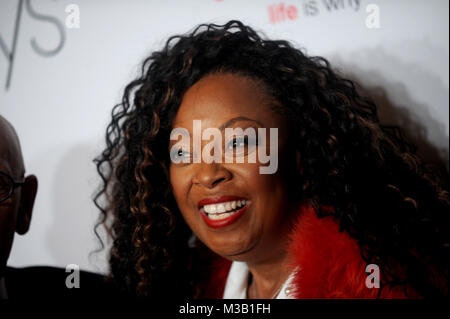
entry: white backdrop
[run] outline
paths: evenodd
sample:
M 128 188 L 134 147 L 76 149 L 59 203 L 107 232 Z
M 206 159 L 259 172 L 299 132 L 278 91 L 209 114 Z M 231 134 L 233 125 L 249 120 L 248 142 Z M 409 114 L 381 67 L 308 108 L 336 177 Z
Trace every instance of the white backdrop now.
M 98 245 L 92 230 L 98 213 L 90 199 L 99 182 L 92 160 L 102 149 L 104 134 L 112 106 L 120 100 L 124 86 L 136 76 L 141 62 L 154 50 L 160 49 L 170 35 L 188 32 L 199 23 L 212 22 L 221 24 L 231 19 L 238 19 L 271 37 L 290 40 L 309 54 L 325 56 L 343 73 L 361 82 L 376 101 L 386 105 L 382 115 L 386 121 L 403 125 L 422 145 L 420 149 L 426 157 L 448 160 L 449 112 L 449 2 L 436 0 L 292 0 L 284 2 L 272 0 L 249 1 L 229 0 L 152 1 L 126 0 L 24 0 L 19 20 L 17 16 L 19 0 L 1 0 L 0 5 L 0 34 L 3 45 L 0 54 L 0 113 L 14 125 L 21 140 L 27 171 L 38 175 L 39 189 L 30 231 L 25 236 L 16 236 L 9 262 L 9 266 L 51 265 L 64 267 L 68 264 L 78 264 L 81 268 L 98 272 L 107 270 L 104 254 L 88 256 Z M 368 28 L 365 21 L 373 22 L 377 15 L 369 4 L 377 4 L 379 11 L 379 28 Z M 74 8 L 74 3 L 79 10 L 79 28 L 68 28 L 65 21 L 74 23 Z M 12 69 L 6 54 L 13 50 L 14 34 L 17 38 Z M 285 7 L 285 15 L 281 13 L 280 4 Z

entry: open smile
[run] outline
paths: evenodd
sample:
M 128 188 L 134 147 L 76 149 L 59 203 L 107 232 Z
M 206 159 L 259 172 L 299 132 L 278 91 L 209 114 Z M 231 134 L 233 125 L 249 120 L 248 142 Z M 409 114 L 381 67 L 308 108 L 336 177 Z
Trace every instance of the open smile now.
M 249 200 L 241 197 L 231 196 L 224 196 L 212 199 L 207 199 L 201 200 L 198 204 L 199 211 L 207 225 L 212 228 L 221 228 L 230 225 L 236 221 L 241 217 L 244 211 L 248 208 L 251 203 Z

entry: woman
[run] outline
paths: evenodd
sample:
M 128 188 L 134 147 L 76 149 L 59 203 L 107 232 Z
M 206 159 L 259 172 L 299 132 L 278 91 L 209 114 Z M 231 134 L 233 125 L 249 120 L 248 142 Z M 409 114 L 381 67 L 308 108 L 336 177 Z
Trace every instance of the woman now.
M 383 127 L 378 121 L 375 104 L 358 94 L 353 83 L 337 75 L 324 58 L 307 56 L 284 41 L 265 40 L 239 21 L 231 21 L 224 25 L 201 25 L 188 35 L 170 37 L 162 51 L 155 52 L 143 62 L 142 75 L 126 87 L 122 102 L 114 108 L 106 136 L 107 147 L 95 162 L 104 184 L 94 200 L 102 213 L 99 225 L 104 225 L 113 240 L 110 258 L 111 278 L 125 294 L 149 297 L 284 298 L 335 298 L 418 297 L 448 295 L 449 241 L 448 220 L 449 197 L 444 184 L 422 164 L 396 128 Z M 227 128 L 259 133 L 228 137 L 222 134 Z M 276 153 L 272 163 L 262 160 L 267 151 Z M 266 175 L 262 170 L 273 164 L 277 168 Z M 258 161 L 250 160 L 257 153 Z M 203 139 L 194 136 L 200 132 Z

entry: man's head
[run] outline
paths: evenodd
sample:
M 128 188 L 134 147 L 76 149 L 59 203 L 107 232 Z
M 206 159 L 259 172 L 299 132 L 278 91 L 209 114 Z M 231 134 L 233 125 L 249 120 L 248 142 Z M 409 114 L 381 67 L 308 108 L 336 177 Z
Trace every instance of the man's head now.
M 11 249 L 15 232 L 22 235 L 28 231 L 31 219 L 32 211 L 37 189 L 37 178 L 33 175 L 25 177 L 25 169 L 18 137 L 12 125 L 4 118 L 0 115 L 0 188 L 3 188 L 0 193 L 12 194 L 7 199 L 0 202 L 0 278 L 1 278 L 7 262 Z M 13 184 L 23 182 L 22 186 Z

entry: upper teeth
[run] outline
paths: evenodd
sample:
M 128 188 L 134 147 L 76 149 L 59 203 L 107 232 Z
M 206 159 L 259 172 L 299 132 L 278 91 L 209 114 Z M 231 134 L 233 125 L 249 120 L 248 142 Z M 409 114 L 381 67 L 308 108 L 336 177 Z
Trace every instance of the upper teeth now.
M 224 202 L 216 204 L 205 205 L 203 210 L 207 213 L 211 214 L 215 214 L 222 213 L 236 209 L 237 207 L 241 207 L 245 205 L 249 201 L 247 200 L 237 200 L 239 201 L 234 201 Z

